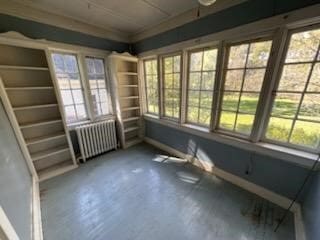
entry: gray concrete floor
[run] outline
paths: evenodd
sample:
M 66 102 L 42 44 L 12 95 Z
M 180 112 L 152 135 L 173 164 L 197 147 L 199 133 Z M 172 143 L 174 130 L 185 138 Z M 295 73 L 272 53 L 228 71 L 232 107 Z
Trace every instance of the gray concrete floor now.
M 294 240 L 294 230 L 293 215 L 289 216 L 277 233 L 273 231 L 284 210 L 257 196 L 214 176 L 204 172 L 179 159 L 168 158 L 166 154 L 146 144 L 141 144 L 125 150 L 118 150 L 95 158 L 73 171 L 41 183 L 41 204 L 44 238 L 46 240 L 157 240 L 168 239 L 187 240 L 191 239 L 212 240 L 277 240 Z

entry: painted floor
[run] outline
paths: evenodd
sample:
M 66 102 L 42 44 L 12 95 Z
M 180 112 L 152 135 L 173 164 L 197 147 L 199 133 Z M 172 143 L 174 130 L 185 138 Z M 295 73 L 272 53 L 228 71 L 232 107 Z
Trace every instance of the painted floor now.
M 293 215 L 289 216 L 277 233 L 273 231 L 284 210 L 259 197 L 210 174 L 204 172 L 179 159 L 173 158 L 147 144 L 141 144 L 125 150 L 118 150 L 95 158 L 82 165 L 76 170 L 46 181 L 41 184 L 41 204 L 44 238 L 46 240 L 175 240 L 189 240 L 194 239 L 209 240 L 294 240 L 294 230 Z

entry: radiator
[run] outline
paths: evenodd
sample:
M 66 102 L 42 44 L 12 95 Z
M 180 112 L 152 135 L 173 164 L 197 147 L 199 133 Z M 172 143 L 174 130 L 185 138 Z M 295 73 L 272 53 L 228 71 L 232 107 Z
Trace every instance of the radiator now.
M 95 123 L 87 124 L 76 127 L 76 131 L 83 161 L 91 157 L 105 152 L 113 149 L 117 149 L 117 144 L 115 124 L 115 120 L 110 120 L 106 121 L 100 122 Z

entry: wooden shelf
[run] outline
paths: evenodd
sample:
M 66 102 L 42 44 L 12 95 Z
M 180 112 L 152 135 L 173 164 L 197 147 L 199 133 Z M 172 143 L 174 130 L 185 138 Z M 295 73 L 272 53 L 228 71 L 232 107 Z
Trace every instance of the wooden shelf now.
M 62 122 L 62 120 L 60 119 L 54 119 L 56 120 L 45 121 L 30 123 L 22 125 L 20 125 L 21 130 L 22 129 L 26 128 L 35 127 L 39 126 L 52 124 L 55 123 Z
M 134 87 L 138 87 L 138 85 L 119 85 L 119 88 L 129 87 L 127 88 Z
M 130 107 L 124 108 L 123 107 L 122 112 L 128 111 L 141 109 L 139 108 L 141 107 L 137 106 L 135 107 Z
M 119 98 L 123 100 L 132 99 L 139 99 L 139 96 L 127 96 L 125 97 L 121 97 Z
M 49 167 L 39 171 L 38 173 L 40 182 L 41 181 L 43 181 L 61 174 L 65 173 L 74 169 L 77 168 L 77 165 L 74 165 L 72 159 L 70 159 L 63 162 Z
M 52 89 L 52 90 L 54 89 L 53 86 L 43 86 L 41 87 L 15 87 L 5 88 L 6 90 L 13 91 L 17 90 L 21 91 L 24 90 L 22 91 L 27 90 L 48 90 Z
M 0 69 L 7 69 L 22 70 L 32 70 L 45 71 L 49 71 L 49 68 L 47 67 L 40 67 L 24 66 L 8 65 L 0 65 Z
M 65 137 L 66 136 L 65 132 L 59 132 L 57 133 L 56 133 L 44 136 L 28 139 L 26 140 L 26 144 L 29 145 L 30 145 L 43 142 L 62 137 Z
M 119 72 L 116 74 L 123 75 L 128 75 L 132 76 L 136 76 L 139 74 L 136 72 Z
M 62 152 L 69 151 L 69 147 L 66 145 L 62 146 L 61 146 L 50 149 L 36 153 L 32 154 L 31 155 L 32 160 L 35 161 L 42 159 L 49 156 L 57 154 Z
M 42 105 L 34 105 L 28 106 L 18 107 L 14 107 L 13 109 L 14 111 L 25 110 L 32 109 L 45 108 L 56 107 L 59 105 L 57 104 L 44 104 Z
M 134 127 L 129 127 L 124 129 L 124 131 L 125 133 L 134 131 L 139 129 L 139 126 L 132 126 Z
M 140 117 L 131 117 L 123 119 L 123 122 L 126 122 L 135 121 L 140 119 Z

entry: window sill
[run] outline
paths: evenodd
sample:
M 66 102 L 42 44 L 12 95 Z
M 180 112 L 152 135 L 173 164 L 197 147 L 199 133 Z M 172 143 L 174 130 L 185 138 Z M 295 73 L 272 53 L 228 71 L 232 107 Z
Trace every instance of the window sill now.
M 81 125 L 93 123 L 107 120 L 115 120 L 115 116 L 113 115 L 107 115 L 107 116 L 99 118 L 92 120 L 87 120 L 79 122 L 73 123 L 67 125 L 67 129 L 70 131 L 75 130 L 75 128 Z
M 306 168 L 311 168 L 319 156 L 316 154 L 310 153 L 303 151 L 293 149 L 273 144 L 262 142 L 257 143 L 253 143 L 247 140 L 237 138 L 225 135 L 220 133 L 212 132 L 205 128 L 196 126 L 190 124 L 186 124 L 180 125 L 176 123 L 161 119 L 159 117 L 147 115 L 144 115 L 144 119 L 148 120 L 170 127 L 195 135 L 211 140 L 230 145 L 235 147 L 265 155 L 275 158 L 283 160 Z M 319 166 L 316 170 L 320 170 Z

